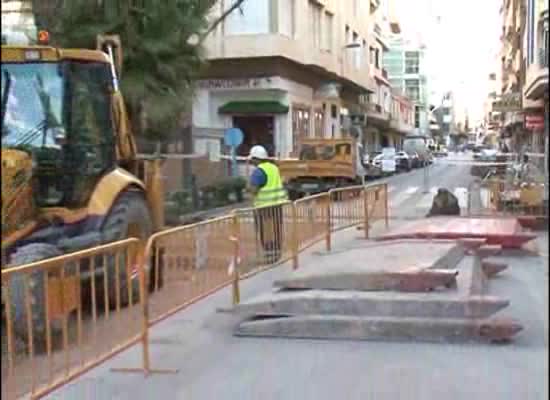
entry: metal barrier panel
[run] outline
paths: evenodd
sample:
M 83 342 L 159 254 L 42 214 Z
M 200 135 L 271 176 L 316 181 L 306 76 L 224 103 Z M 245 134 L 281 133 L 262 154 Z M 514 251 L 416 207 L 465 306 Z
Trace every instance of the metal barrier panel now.
M 469 189 L 469 202 L 468 213 L 472 216 L 500 216 L 533 217 L 548 218 L 548 184 L 539 182 L 519 183 L 503 179 L 490 179 L 474 185 L 471 185 Z
M 143 335 L 142 290 L 145 277 L 136 256 L 140 248 L 138 239 L 125 240 L 8 269 L 1 271 L 3 304 L 2 327 L 2 396 L 6 399 L 15 399 L 30 393 L 34 399 L 51 391 L 138 341 Z
M 241 209 L 233 212 L 237 219 L 237 233 L 240 259 L 239 272 L 242 277 L 268 266 L 292 259 L 295 240 L 294 221 L 294 204 L 287 202 L 280 205 L 256 208 Z
M 330 222 L 331 208 L 330 194 L 326 192 L 315 195 L 306 197 L 294 202 L 295 211 L 294 226 L 296 233 L 296 253 L 303 250 L 323 239 L 327 240 L 328 245 L 330 242 L 330 232 L 331 226 Z
M 366 213 L 368 224 L 371 225 L 380 220 L 384 220 L 387 226 L 389 217 L 388 212 L 388 191 L 387 184 L 378 184 L 365 187 L 366 203 Z
M 231 282 L 231 264 L 234 254 L 235 220 L 231 215 L 190 225 L 170 229 L 154 234 L 149 240 L 144 261 L 151 263 L 151 272 L 149 276 L 148 289 L 149 324 L 153 324 L 180 310 L 190 304 Z
M 354 186 L 343 188 L 330 190 L 329 192 L 331 203 L 331 231 L 336 231 L 354 226 L 356 226 L 364 223 L 365 213 L 365 186 Z

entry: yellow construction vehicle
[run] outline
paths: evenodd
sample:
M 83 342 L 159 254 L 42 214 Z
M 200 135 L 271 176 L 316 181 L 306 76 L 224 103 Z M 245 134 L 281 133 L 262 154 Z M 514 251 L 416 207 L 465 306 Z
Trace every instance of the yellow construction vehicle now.
M 335 139 L 323 138 L 321 139 L 304 139 L 299 143 L 299 159 L 286 159 L 278 160 L 277 164 L 291 200 L 295 200 L 302 197 L 327 191 L 331 189 L 363 184 L 362 178 L 358 174 L 358 161 L 361 157 L 357 142 L 354 138 L 345 138 Z
M 145 239 L 163 226 L 163 191 L 159 159 L 139 159 L 117 79 L 121 69 L 121 46 L 117 37 L 110 36 L 98 37 L 98 46 L 95 50 L 54 48 L 47 45 L 48 33 L 41 31 L 37 43 L 10 43 L 10 38 L 3 35 L 1 72 L 2 76 L 1 120 L 2 126 L 2 269 L 20 265 L 130 237 Z M 45 273 L 32 273 L 30 283 L 35 335 L 44 327 L 44 308 L 45 294 L 44 285 Z M 9 282 L 15 332 L 20 333 L 27 328 L 24 313 L 24 283 L 18 278 Z M 127 269 L 121 268 L 117 279 L 114 265 L 108 264 L 109 290 L 116 290 L 114 282 L 119 281 L 122 297 L 128 296 L 129 279 L 134 289 L 138 284 Z M 89 270 L 82 273 L 83 279 L 91 279 Z M 59 295 L 52 287 L 49 296 Z M 103 268 L 94 268 L 99 274 Z

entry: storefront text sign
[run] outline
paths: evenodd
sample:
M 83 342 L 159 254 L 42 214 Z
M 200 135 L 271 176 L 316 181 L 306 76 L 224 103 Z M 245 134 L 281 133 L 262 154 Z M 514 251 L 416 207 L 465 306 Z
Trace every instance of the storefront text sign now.
M 239 79 L 215 79 L 199 80 L 197 84 L 200 89 L 226 89 L 249 88 L 255 88 L 264 87 L 271 83 L 272 78 L 241 78 Z
M 527 129 L 536 130 L 542 130 L 544 127 L 544 116 L 539 114 L 527 114 L 525 117 L 525 126 Z
M 521 93 L 511 93 L 503 95 L 500 99 L 493 102 L 492 107 L 492 112 L 505 112 L 522 111 L 522 97 Z

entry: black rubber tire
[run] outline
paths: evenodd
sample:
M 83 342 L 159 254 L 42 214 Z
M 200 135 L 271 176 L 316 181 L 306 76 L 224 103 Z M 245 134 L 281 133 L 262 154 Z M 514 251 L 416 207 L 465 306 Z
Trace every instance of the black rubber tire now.
M 29 281 L 30 296 L 32 297 L 31 305 L 31 309 L 33 324 L 33 334 L 37 340 L 45 335 L 46 323 L 44 282 L 45 272 L 37 271 L 30 274 Z M 25 287 L 23 274 L 15 274 L 10 282 L 11 309 L 14 331 L 16 335 L 27 340 L 27 322 L 25 304 Z M 56 246 L 42 243 L 33 243 L 17 249 L 10 259 L 10 267 L 20 266 L 26 264 L 58 256 L 62 254 Z
M 139 192 L 128 191 L 121 194 L 112 207 L 101 228 L 104 242 L 107 243 L 122 240 L 129 237 L 129 233 L 128 229 L 131 224 L 136 224 L 140 226 L 140 239 L 146 241 L 153 232 L 153 224 L 148 205 L 143 195 Z M 129 304 L 128 283 L 128 278 L 126 268 L 126 257 L 120 256 L 119 268 L 120 301 L 123 306 Z M 116 265 L 114 257 L 107 257 L 108 266 L 107 271 L 109 297 L 111 307 L 115 307 L 116 291 Z M 133 295 L 135 301 L 139 292 L 139 279 L 133 279 L 132 286 Z

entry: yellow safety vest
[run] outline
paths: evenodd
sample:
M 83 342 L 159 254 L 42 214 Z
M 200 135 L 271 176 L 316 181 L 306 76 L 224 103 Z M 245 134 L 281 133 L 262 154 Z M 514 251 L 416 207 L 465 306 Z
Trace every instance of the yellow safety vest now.
M 278 167 L 272 163 L 268 162 L 263 162 L 257 166 L 265 173 L 267 179 L 266 183 L 258 192 L 254 200 L 254 207 L 262 207 L 275 205 L 285 203 L 288 199 L 287 194 L 282 182 Z

